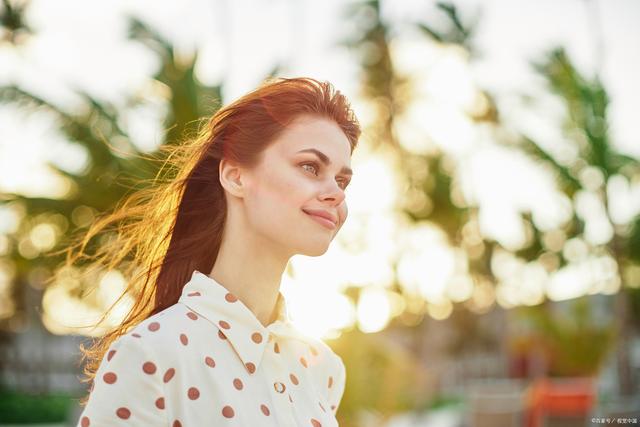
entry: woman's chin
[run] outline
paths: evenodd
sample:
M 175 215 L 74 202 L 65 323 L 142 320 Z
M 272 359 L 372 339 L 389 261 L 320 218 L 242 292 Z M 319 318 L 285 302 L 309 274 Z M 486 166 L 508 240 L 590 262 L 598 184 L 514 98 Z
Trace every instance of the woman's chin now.
M 308 244 L 301 248 L 298 252 L 301 255 L 307 256 L 314 257 L 320 256 L 326 253 L 329 247 L 330 240 L 327 242 L 318 242 L 317 244 L 311 245 Z

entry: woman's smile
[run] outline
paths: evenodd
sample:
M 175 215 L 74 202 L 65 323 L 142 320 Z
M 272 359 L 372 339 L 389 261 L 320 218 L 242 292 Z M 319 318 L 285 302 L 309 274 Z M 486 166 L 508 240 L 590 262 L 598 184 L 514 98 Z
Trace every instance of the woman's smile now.
M 322 216 L 303 210 L 304 213 L 312 219 L 320 224 L 326 228 L 330 230 L 334 230 L 336 228 L 337 224 L 330 220 Z

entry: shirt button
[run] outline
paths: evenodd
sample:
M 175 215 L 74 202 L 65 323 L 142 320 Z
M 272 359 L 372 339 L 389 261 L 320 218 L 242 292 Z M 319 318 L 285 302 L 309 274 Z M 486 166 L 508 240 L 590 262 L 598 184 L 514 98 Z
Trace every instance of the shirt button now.
M 274 385 L 275 390 L 279 393 L 284 393 L 285 389 L 286 389 L 285 385 L 281 382 L 275 382 Z

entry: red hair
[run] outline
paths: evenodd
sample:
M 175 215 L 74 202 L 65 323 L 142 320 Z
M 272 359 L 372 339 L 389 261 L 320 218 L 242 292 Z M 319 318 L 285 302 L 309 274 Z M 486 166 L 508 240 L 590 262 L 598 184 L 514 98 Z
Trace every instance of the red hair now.
M 80 346 L 84 362 L 84 382 L 92 381 L 105 353 L 113 342 L 143 320 L 178 302 L 183 287 L 195 269 L 206 273 L 212 270 L 219 250 L 226 216 L 226 202 L 219 178 L 219 162 L 224 157 L 246 167 L 256 165 L 263 150 L 299 115 L 313 115 L 334 121 L 348 138 L 353 152 L 362 131 L 348 100 L 329 83 L 307 78 L 279 78 L 266 81 L 256 89 L 217 111 L 201 129 L 196 137 L 180 145 L 163 145 L 159 151 L 167 154 L 165 161 L 169 166 L 168 173 L 161 182 L 134 193 L 116 206 L 113 212 L 101 216 L 77 242 L 69 248 L 64 266 L 54 273 L 53 282 L 61 270 L 83 259 L 90 259 L 90 266 L 121 270 L 128 281 L 127 288 L 116 303 L 129 293 L 134 299 L 133 306 L 121 324 L 93 342 L 89 348 Z M 87 255 L 85 248 L 91 239 L 110 230 L 113 238 L 100 244 L 95 255 Z M 96 325 L 100 325 L 112 310 L 113 305 Z M 88 395 L 80 402 L 86 405 Z

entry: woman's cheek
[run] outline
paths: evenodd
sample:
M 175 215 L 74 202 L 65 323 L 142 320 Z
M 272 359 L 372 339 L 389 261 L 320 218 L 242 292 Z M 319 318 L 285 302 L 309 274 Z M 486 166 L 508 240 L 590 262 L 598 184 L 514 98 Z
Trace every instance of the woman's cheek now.
M 346 221 L 348 214 L 348 208 L 346 202 L 342 202 L 341 207 L 340 206 L 338 214 L 340 219 L 340 224 L 342 224 Z

